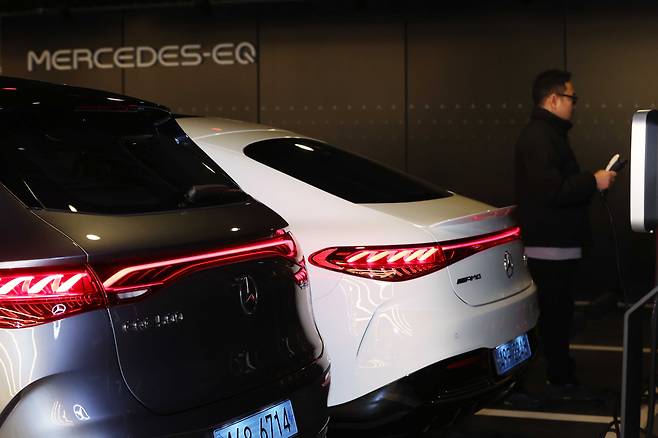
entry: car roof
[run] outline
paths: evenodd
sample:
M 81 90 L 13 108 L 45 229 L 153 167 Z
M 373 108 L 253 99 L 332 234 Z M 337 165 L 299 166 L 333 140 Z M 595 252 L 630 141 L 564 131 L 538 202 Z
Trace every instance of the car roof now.
M 4 110 L 35 105 L 58 107 L 83 107 L 87 110 L 105 110 L 114 111 L 129 110 L 139 107 L 153 108 L 169 112 L 167 107 L 140 99 L 111 92 L 67 85 L 4 76 L 0 76 L 0 107 Z
M 175 115 L 177 120 L 185 120 L 186 124 L 198 130 L 208 130 L 207 135 L 217 135 L 249 131 L 286 131 L 281 129 L 266 125 L 257 123 L 212 116 L 199 116 Z
M 249 133 L 254 134 L 259 132 L 263 133 L 262 139 L 286 137 L 305 138 L 309 137 L 283 129 L 276 128 L 266 125 L 255 123 L 215 117 L 177 116 L 177 120 L 187 134 L 194 140 L 203 140 L 204 138 L 219 137 L 230 134 L 234 135 L 245 134 Z M 240 150 L 248 144 L 254 141 L 253 136 L 249 136 L 250 138 L 244 142 L 227 142 L 215 143 L 216 146 L 232 150 Z

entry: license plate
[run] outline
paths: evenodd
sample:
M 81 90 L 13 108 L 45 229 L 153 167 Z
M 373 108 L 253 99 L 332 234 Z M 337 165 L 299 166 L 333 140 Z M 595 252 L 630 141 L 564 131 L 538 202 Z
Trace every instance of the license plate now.
M 531 357 L 531 351 L 527 334 L 523 334 L 508 342 L 500 345 L 496 347 L 493 353 L 497 372 L 500 375 L 504 374 L 513 368 Z
M 214 430 L 214 438 L 286 438 L 295 436 L 298 432 L 291 402 L 287 400 L 229 425 Z

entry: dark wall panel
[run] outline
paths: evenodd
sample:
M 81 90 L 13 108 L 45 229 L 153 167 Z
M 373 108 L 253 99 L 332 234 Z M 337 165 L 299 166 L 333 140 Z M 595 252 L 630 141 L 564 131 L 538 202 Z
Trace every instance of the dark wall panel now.
M 144 46 L 159 50 L 170 45 L 168 62 L 180 65 L 166 66 L 159 62 L 151 67 L 124 69 L 125 94 L 134 95 L 170 106 L 176 112 L 203 115 L 219 115 L 231 118 L 252 121 L 257 121 L 257 63 L 239 63 L 242 58 L 250 53 L 235 53 L 241 43 L 247 42 L 255 47 L 257 43 L 257 27 L 255 21 L 243 18 L 222 17 L 196 9 L 189 8 L 175 11 L 168 10 L 155 14 L 151 12 L 127 13 L 125 17 L 125 46 L 135 47 Z M 219 44 L 226 44 L 218 49 L 213 59 L 213 49 Z M 224 64 L 216 63 L 215 57 Z M 145 55 L 150 59 L 153 55 Z
M 636 4 L 630 9 L 619 6 L 604 8 L 573 8 L 569 11 L 567 31 L 567 51 L 568 69 L 572 71 L 577 94 L 581 97 L 574 118 L 574 128 L 571 133 L 573 147 L 583 167 L 593 170 L 603 167 L 615 152 L 630 159 L 630 123 L 634 110 L 641 108 L 654 108 L 658 99 L 658 30 L 655 25 L 658 15 L 658 7 Z M 607 196 L 619 235 L 625 282 L 631 290 L 647 291 L 653 280 L 654 252 L 654 237 L 631 232 L 629 220 L 629 167 L 619 175 L 617 183 Z M 600 198 L 596 197 L 590 210 L 595 239 L 588 262 L 590 279 L 613 290 L 617 285 L 613 241 L 607 212 Z
M 526 6 L 515 12 L 494 12 L 480 9 L 454 11 L 448 14 L 410 18 L 408 28 L 408 59 L 409 115 L 408 170 L 412 173 L 468 196 L 472 196 L 496 205 L 513 204 L 513 146 L 522 126 L 526 123 L 532 106 L 531 83 L 538 72 L 551 67 L 563 68 L 563 15 Z
M 263 23 L 261 31 L 261 122 L 290 129 L 325 140 L 393 166 L 403 169 L 404 163 L 404 27 L 402 19 L 363 19 L 345 18 L 326 20 L 307 17 L 303 20 L 281 20 Z
M 74 70 L 71 49 L 84 48 L 93 50 L 103 47 L 116 47 L 121 45 L 121 13 L 107 13 L 102 15 L 94 14 L 56 15 L 2 18 L 2 71 L 4 75 L 72 84 L 73 85 L 97 88 L 118 92 L 122 91 L 121 71 L 117 69 L 90 69 L 88 62 L 80 61 Z M 28 68 L 28 51 L 32 51 L 42 62 L 33 61 L 31 72 Z M 49 61 L 42 57 L 47 50 Z M 48 71 L 47 63 L 51 63 Z M 63 51 L 56 55 L 57 50 Z

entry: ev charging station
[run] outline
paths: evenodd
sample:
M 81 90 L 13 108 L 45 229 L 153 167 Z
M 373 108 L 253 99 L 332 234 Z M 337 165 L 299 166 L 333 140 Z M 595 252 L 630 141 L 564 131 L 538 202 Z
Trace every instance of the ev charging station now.
M 658 362 L 656 353 L 658 346 L 658 285 L 634 304 L 624 315 L 624 347 L 622 371 L 621 430 L 621 438 L 628 438 L 640 436 L 641 427 L 640 414 L 643 402 L 643 375 L 648 374 L 649 379 L 647 391 L 648 416 L 644 436 L 653 437 L 656 400 L 656 374 Z M 631 147 L 630 206 L 630 220 L 632 229 L 637 232 L 654 233 L 658 224 L 658 110 L 638 110 L 632 118 Z M 643 326 L 646 319 L 646 312 L 642 309 L 648 305 L 652 306 L 650 340 L 650 362 L 648 373 L 642 373 L 643 359 Z
M 658 171 L 658 110 L 640 110 L 635 113 L 632 120 L 631 145 L 630 209 L 630 220 L 632 229 L 637 232 L 644 232 L 653 233 L 658 223 L 658 181 L 657 177 Z

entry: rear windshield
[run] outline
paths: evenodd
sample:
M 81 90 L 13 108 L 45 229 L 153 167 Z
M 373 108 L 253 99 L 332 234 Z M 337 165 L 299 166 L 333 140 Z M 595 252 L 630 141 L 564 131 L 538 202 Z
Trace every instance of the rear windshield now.
M 388 203 L 411 202 L 443 198 L 451 196 L 450 192 L 435 187 L 427 183 L 369 160 L 321 142 L 305 139 L 286 138 L 261 141 L 247 146 L 243 151 L 248 157 L 320 189 L 354 203 Z
M 81 105 L 60 108 L 37 103 L 29 107 L 19 106 L 0 111 L 0 181 L 28 205 L 32 207 L 90 213 L 115 214 L 142 213 L 220 204 L 248 198 L 237 186 L 182 130 L 168 112 L 152 107 L 107 108 Z M 196 196 L 188 196 L 194 187 Z

